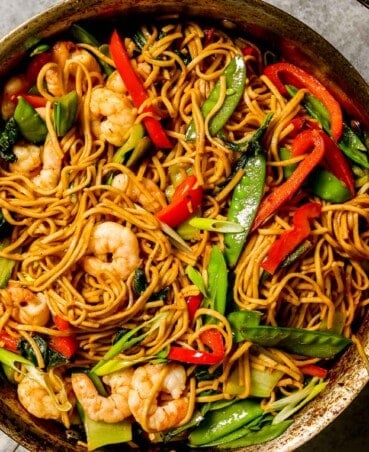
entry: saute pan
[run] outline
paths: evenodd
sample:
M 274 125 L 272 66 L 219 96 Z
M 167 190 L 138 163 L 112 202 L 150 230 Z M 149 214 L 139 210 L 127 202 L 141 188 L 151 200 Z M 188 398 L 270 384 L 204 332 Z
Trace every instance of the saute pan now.
M 24 26 L 20 27 L 0 41 L 0 77 L 4 76 L 24 55 L 24 44 L 30 36 L 46 37 L 61 32 L 77 21 L 100 17 L 107 18 L 121 14 L 126 17 L 130 15 L 141 16 L 144 21 L 158 14 L 177 14 L 181 17 L 187 17 L 216 20 L 220 26 L 234 26 L 245 32 L 263 40 L 270 41 L 282 50 L 285 58 L 312 72 L 332 90 L 350 115 L 358 119 L 369 128 L 369 87 L 347 60 L 319 35 L 291 16 L 274 7 L 259 0 L 66 0 L 32 19 Z M 283 436 L 272 442 L 247 450 L 258 451 L 280 451 L 293 450 L 305 443 L 327 426 L 353 401 L 369 380 L 367 370 L 353 345 L 341 357 L 330 372 L 328 386 L 324 393 L 299 413 L 294 423 Z M 14 388 L 7 386 L 1 387 L 0 408 L 0 428 L 16 441 L 33 451 L 78 451 L 84 449 L 76 445 L 75 440 L 67 436 L 64 428 L 53 423 L 32 418 L 18 403 Z M 369 316 L 363 320 L 357 335 L 364 346 L 365 351 L 369 353 Z

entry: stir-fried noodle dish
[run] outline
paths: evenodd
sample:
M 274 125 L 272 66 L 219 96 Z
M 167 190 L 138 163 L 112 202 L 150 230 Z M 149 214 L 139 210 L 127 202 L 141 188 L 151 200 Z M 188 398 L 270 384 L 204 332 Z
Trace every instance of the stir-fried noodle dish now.
M 242 36 L 239 31 L 165 18 L 155 23 L 105 28 L 75 23 L 62 37 L 32 42 L 24 61 L 2 82 L 0 150 L 0 261 L 0 358 L 3 378 L 15 386 L 20 403 L 31 415 L 64 425 L 67 434 L 73 432 L 73 441 L 92 450 L 112 443 L 173 445 L 178 441 L 193 447 L 243 447 L 272 440 L 287 430 L 299 410 L 325 389 L 334 359 L 348 347 L 356 347 L 365 359 L 356 331 L 368 302 L 369 214 L 368 136 L 357 118 L 349 118 L 333 94 L 309 72 L 282 59 L 276 50 Z

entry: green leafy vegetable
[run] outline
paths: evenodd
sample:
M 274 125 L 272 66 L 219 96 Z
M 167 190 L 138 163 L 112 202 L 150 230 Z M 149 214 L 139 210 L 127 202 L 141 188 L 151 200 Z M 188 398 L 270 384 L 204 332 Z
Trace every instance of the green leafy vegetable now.
M 11 163 L 16 161 L 16 156 L 13 151 L 13 146 L 18 138 L 19 136 L 19 129 L 16 120 L 12 116 L 5 124 L 4 128 L 0 134 L 0 157 L 3 161 Z
M 5 257 L 0 257 L 0 288 L 5 288 L 10 278 L 16 261 L 14 260 L 9 259 Z M 8 239 L 5 239 L 0 242 L 0 250 L 2 250 L 7 247 L 10 243 Z
M 338 144 L 339 147 L 348 158 L 357 164 L 364 168 L 369 169 L 368 150 L 364 143 L 360 139 L 358 135 L 349 127 L 345 123 L 343 127 L 343 132 L 340 140 Z
M 126 443 L 132 440 L 132 425 L 130 421 L 126 419 L 116 423 L 108 423 L 101 421 L 94 421 L 84 414 L 84 426 L 87 440 L 88 450 L 93 450 L 107 446 L 118 444 Z
M 58 352 L 55 351 L 48 347 L 47 343 L 42 337 L 38 335 L 34 335 L 33 338 L 44 360 L 46 368 L 56 367 L 64 364 L 70 361 Z M 35 366 L 37 366 L 38 362 L 33 348 L 27 340 L 21 340 L 18 347 L 22 355 L 27 359 Z

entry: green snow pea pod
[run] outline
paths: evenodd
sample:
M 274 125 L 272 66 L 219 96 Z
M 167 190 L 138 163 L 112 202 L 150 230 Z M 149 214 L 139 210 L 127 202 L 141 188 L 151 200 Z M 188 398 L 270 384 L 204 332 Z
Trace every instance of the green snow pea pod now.
M 351 198 L 352 194 L 345 184 L 331 172 L 323 168 L 318 167 L 313 172 L 306 185 L 308 189 L 312 191 L 317 196 L 327 201 L 334 203 L 339 203 L 344 202 Z M 292 164 L 284 167 L 284 177 L 288 179 L 293 172 L 297 165 L 296 164 Z M 279 152 L 281 160 L 288 160 L 291 156 L 291 152 L 285 148 L 281 148 Z
M 54 101 L 53 109 L 54 121 L 55 129 L 58 137 L 63 137 L 70 129 L 72 127 L 77 115 L 78 107 L 78 96 L 76 91 L 72 91 Z
M 219 247 L 215 246 L 211 250 L 208 268 L 208 297 L 204 302 L 209 308 L 213 309 L 222 314 L 224 314 L 226 309 L 227 292 L 228 282 L 228 272 L 226 262 L 223 254 Z
M 237 320 L 238 312 L 234 311 L 228 315 L 228 319 L 231 325 L 234 335 L 235 343 L 246 340 L 265 347 L 277 347 L 292 353 L 319 358 L 332 358 L 350 344 L 351 340 L 345 337 L 335 333 L 324 331 L 315 331 L 304 329 L 284 327 L 264 326 L 242 327 Z
M 244 168 L 245 173 L 240 181 L 234 189 L 231 202 L 228 213 L 227 221 L 237 222 L 244 227 L 244 231 L 239 233 L 226 233 L 224 239 L 226 260 L 231 268 L 236 264 L 241 253 L 252 225 L 263 194 L 265 182 L 266 170 L 266 160 L 265 155 L 261 153 L 257 153 L 249 158 Z
M 125 143 L 117 150 L 113 156 L 113 162 L 116 163 L 123 164 L 128 167 L 132 167 L 136 162 L 144 156 L 151 146 L 151 141 L 149 137 L 145 136 L 145 128 L 140 122 L 132 126 L 131 133 L 129 137 Z M 112 170 L 107 177 L 106 184 L 111 185 L 114 177 L 114 173 Z
M 317 120 L 321 125 L 324 130 L 330 135 L 331 133 L 330 128 L 330 124 L 331 120 L 330 115 L 327 109 L 323 103 L 318 99 L 314 96 L 310 94 L 306 94 L 304 98 L 303 104 L 310 116 Z M 292 97 L 298 92 L 297 88 L 291 85 L 286 85 L 287 90 Z
M 227 233 L 224 238 L 225 250 L 225 254 L 228 265 L 232 267 L 236 264 L 242 251 L 257 212 L 260 202 L 263 197 L 266 173 L 266 157 L 264 149 L 261 143 L 262 137 L 273 115 L 269 114 L 265 118 L 262 124 L 256 131 L 247 144 L 247 147 L 241 157 L 245 173 L 234 189 L 228 213 L 227 220 L 233 222 L 239 223 L 245 230 L 240 233 Z
M 243 57 L 240 55 L 236 55 L 230 62 L 222 73 L 226 80 L 226 86 L 227 92 L 223 104 L 214 116 L 209 123 L 209 131 L 212 136 L 216 135 L 226 123 L 236 108 L 243 94 L 246 80 L 246 66 Z M 203 117 L 206 118 L 218 101 L 220 95 L 221 83 L 219 79 L 211 91 L 209 96 L 202 105 L 201 110 Z M 194 141 L 196 138 L 196 131 L 193 119 L 190 123 L 186 132 L 186 141 Z
M 79 25 L 73 24 L 70 29 L 71 34 L 77 42 L 87 44 L 97 48 L 106 56 L 106 54 L 104 50 L 105 46 L 101 46 L 98 40 L 90 33 L 85 29 Z M 114 72 L 114 68 L 109 65 L 104 61 L 100 59 L 98 59 L 101 66 L 106 74 L 109 75 Z
M 14 119 L 17 124 L 21 134 L 25 138 L 29 141 L 35 143 L 41 143 L 45 141 L 47 134 L 47 129 L 46 125 L 44 121 L 35 109 L 21 96 L 18 101 L 17 106 L 14 113 Z
M 337 203 L 344 202 L 351 198 L 352 194 L 345 184 L 329 171 L 322 168 L 317 168 L 314 172 L 313 177 L 309 178 L 309 187 L 315 195 L 319 196 L 320 198 L 333 203 Z
M 369 168 L 368 149 L 358 136 L 345 122 L 343 125 L 343 132 L 338 144 L 338 146 L 347 157 L 352 161 L 365 168 Z M 309 114 L 319 122 L 324 130 L 330 135 L 330 116 L 325 106 L 315 97 L 307 93 L 304 100 L 304 105 Z M 287 89 L 291 96 L 295 95 L 298 89 L 290 85 L 287 85 Z
M 367 148 L 356 133 L 348 126 L 344 122 L 343 128 L 343 132 L 338 145 L 344 154 L 351 160 L 357 164 L 364 168 L 369 168 L 368 152 Z
M 287 428 L 294 422 L 291 420 L 287 420 L 281 422 L 277 424 L 267 424 L 260 429 L 261 430 L 247 432 L 246 434 L 228 442 L 223 443 L 218 446 L 220 448 L 234 448 L 245 447 L 253 445 L 261 444 L 272 440 L 278 437 L 287 430 Z
M 240 400 L 222 409 L 210 411 L 206 414 L 204 419 L 197 428 L 192 431 L 189 436 L 189 441 L 191 446 L 204 446 L 246 425 L 262 415 L 263 411 L 259 402 L 249 399 Z

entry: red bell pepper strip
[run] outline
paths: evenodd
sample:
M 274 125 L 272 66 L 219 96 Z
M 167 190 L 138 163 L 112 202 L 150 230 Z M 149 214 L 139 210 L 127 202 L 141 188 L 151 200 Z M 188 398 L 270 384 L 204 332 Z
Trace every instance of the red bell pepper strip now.
M 22 94 L 21 96 L 31 105 L 33 106 L 31 107 L 38 108 L 45 107 L 47 102 L 47 100 L 43 97 L 39 95 L 27 94 Z
M 302 116 L 296 116 L 289 122 L 293 127 L 293 129 L 286 136 L 286 137 L 291 138 L 295 138 L 298 134 L 307 129 L 314 129 L 321 130 L 317 122 L 306 117 Z
M 198 310 L 201 304 L 203 299 L 203 295 L 200 293 L 198 294 L 189 296 L 186 300 L 187 308 L 189 316 L 190 322 L 192 322 L 195 316 L 196 311 Z
M 56 327 L 59 331 L 65 331 L 70 329 L 70 324 L 69 322 L 58 315 L 54 315 L 56 316 L 53 316 L 53 320 Z
M 284 232 L 272 245 L 265 260 L 261 263 L 261 267 L 272 275 L 277 269 L 285 258 L 304 240 L 309 236 L 311 231 L 309 223 L 309 219 L 319 217 L 321 210 L 321 206 L 319 203 L 311 202 L 298 208 L 295 212 L 293 218 L 293 229 Z
M 192 175 L 186 178 L 183 182 L 176 187 L 171 203 L 155 214 L 157 218 L 171 227 L 175 227 L 187 220 L 201 204 L 203 191 L 202 186 L 198 184 L 196 176 Z
M 324 140 L 325 148 L 325 155 L 324 159 L 325 165 L 332 173 L 346 185 L 353 197 L 355 194 L 355 183 L 351 168 L 346 158 L 334 141 L 322 132 L 322 136 Z
M 13 352 L 17 352 L 18 339 L 15 338 L 4 331 L 0 331 L 0 347 L 2 347 L 8 350 Z
M 225 353 L 225 349 L 223 339 L 221 334 L 217 329 L 213 328 L 212 329 L 206 330 L 200 335 L 201 340 L 211 349 L 211 352 L 204 352 L 192 349 L 188 349 L 180 347 L 171 346 L 167 357 L 169 359 L 190 364 L 207 365 L 214 365 L 219 363 L 223 360 Z
M 51 337 L 48 346 L 53 350 L 58 352 L 62 355 L 68 359 L 70 359 L 74 356 L 78 349 L 78 343 L 75 336 L 58 337 L 57 336 Z
M 42 67 L 46 64 L 52 61 L 52 56 L 51 52 L 44 52 L 34 56 L 30 62 L 26 70 L 26 74 L 27 80 L 31 87 L 36 81 L 39 73 Z
M 189 364 L 208 365 L 214 365 L 220 363 L 224 357 L 207 352 L 203 352 L 196 350 L 192 349 L 188 349 L 181 347 L 171 346 L 167 357 L 168 359 L 185 363 Z
M 206 46 L 212 43 L 214 39 L 215 29 L 216 28 L 212 27 L 204 30 L 205 41 L 204 44 Z
M 212 353 L 218 356 L 225 356 L 225 349 L 223 337 L 219 330 L 215 328 L 211 328 L 203 331 L 200 335 L 201 341 L 210 349 Z
M 289 178 L 283 183 L 274 189 L 263 199 L 261 203 L 252 227 L 252 231 L 255 231 L 269 216 L 273 214 L 287 201 L 296 193 L 308 176 L 313 170 L 323 159 L 325 152 L 325 143 L 321 132 L 317 130 L 306 130 L 296 136 L 292 143 L 291 151 L 293 157 L 303 154 L 313 147 L 313 149 L 298 166 Z
M 133 101 L 133 103 L 138 109 L 149 97 L 149 96 L 142 82 L 132 66 L 130 58 L 124 44 L 124 43 L 115 29 L 111 37 L 109 49 L 111 56 L 116 66 L 118 72 L 122 78 L 127 89 Z M 146 116 L 143 120 L 145 127 L 152 141 L 157 148 L 168 149 L 172 147 L 170 140 L 159 120 L 155 118 L 156 112 L 153 106 L 148 106 L 144 108 L 144 112 L 153 113 L 154 116 Z
M 78 349 L 78 343 L 76 338 L 74 334 L 71 334 L 67 336 L 59 337 L 55 336 L 50 338 L 49 344 L 50 348 L 58 352 L 68 359 L 72 358 Z M 70 329 L 70 324 L 68 321 L 57 315 L 52 317 L 56 328 L 60 331 L 66 331 Z
M 269 65 L 264 69 L 264 73 L 275 85 L 282 95 L 287 96 L 287 91 L 283 82 L 295 85 L 299 88 L 306 88 L 310 93 L 321 101 L 327 109 L 330 115 L 330 122 L 331 134 L 335 141 L 338 141 L 342 133 L 343 127 L 343 120 L 342 111 L 340 105 L 325 87 L 313 76 L 293 64 L 286 62 L 280 62 Z
M 301 367 L 300 368 L 301 372 L 305 375 L 316 377 L 324 379 L 327 377 L 328 371 L 328 370 L 324 368 L 314 364 L 307 364 Z

